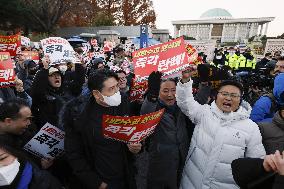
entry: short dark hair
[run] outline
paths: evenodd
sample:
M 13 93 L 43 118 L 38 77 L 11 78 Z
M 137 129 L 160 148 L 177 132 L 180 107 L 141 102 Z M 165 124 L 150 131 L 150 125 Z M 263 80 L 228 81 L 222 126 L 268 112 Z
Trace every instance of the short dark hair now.
M 277 59 L 277 61 L 284 61 L 284 56 L 279 56 Z
M 101 92 L 101 91 L 104 86 L 103 84 L 104 82 L 105 81 L 110 78 L 115 78 L 118 82 L 119 80 L 119 79 L 116 73 L 111 70 L 106 69 L 103 69 L 99 70 L 95 70 L 95 71 L 90 73 L 88 80 L 88 86 L 89 90 L 97 90 Z
M 217 90 L 218 91 L 220 91 L 221 88 L 225 86 L 230 85 L 237 87 L 240 91 L 241 97 L 243 94 L 243 86 L 240 82 L 233 80 L 226 80 L 222 82 L 219 86 Z
M 119 70 L 114 73 L 118 73 L 116 74 L 121 73 L 125 73 L 123 74 L 127 75 L 125 71 L 120 69 L 121 70 Z
M 7 118 L 10 118 L 14 120 L 18 119 L 20 116 L 19 112 L 21 108 L 25 107 L 29 107 L 29 106 L 25 100 L 19 98 L 15 98 L 6 101 L 0 104 L 0 121 L 4 122 L 3 121 Z
M 174 82 L 176 86 L 178 82 L 178 78 L 167 78 L 165 79 L 161 79 L 160 85 L 161 87 L 162 83 L 164 83 L 168 81 Z
M 265 57 L 270 56 L 271 56 L 271 53 L 269 52 L 267 53 L 265 53 Z

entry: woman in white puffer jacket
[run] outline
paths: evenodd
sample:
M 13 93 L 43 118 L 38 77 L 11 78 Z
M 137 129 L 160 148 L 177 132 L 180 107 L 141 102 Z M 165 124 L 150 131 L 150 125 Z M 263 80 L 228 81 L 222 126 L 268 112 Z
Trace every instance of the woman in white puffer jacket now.
M 183 79 L 178 83 L 177 90 L 177 104 L 181 109 L 196 125 L 192 139 L 185 166 L 183 172 L 180 188 L 183 189 L 235 189 L 239 188 L 235 182 L 232 175 L 231 162 L 237 158 L 246 157 L 261 158 L 265 156 L 265 151 L 263 146 L 260 132 L 256 123 L 249 119 L 251 108 L 249 104 L 241 100 L 242 90 L 242 85 L 234 81 L 227 81 L 222 83 L 218 91 L 217 100 L 210 105 L 201 105 L 194 100 L 192 93 L 192 80 L 185 83 L 180 83 L 185 80 Z

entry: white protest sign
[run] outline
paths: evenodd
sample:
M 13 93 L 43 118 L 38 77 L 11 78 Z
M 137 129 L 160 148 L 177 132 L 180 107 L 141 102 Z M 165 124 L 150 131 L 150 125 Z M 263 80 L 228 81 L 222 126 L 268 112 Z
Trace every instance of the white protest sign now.
M 41 40 L 41 44 L 44 52 L 44 55 L 49 55 L 51 62 L 56 62 L 62 60 L 66 60 L 70 61 L 75 62 L 76 56 L 75 57 L 75 52 L 73 48 L 67 40 L 59 37 L 51 37 Z
M 29 38 L 24 36 L 21 36 L 21 45 L 23 45 L 27 47 L 30 47 L 31 42 Z
M 97 40 L 98 39 L 91 39 L 91 45 L 96 46 L 98 45 Z
M 89 51 L 91 48 L 91 46 L 89 42 L 85 43 L 82 43 L 82 47 L 81 47 L 83 51 L 83 55 L 84 53 L 86 55 Z
M 105 55 L 104 52 L 100 51 L 101 52 L 94 52 L 94 56 L 92 57 L 97 58 L 101 58 L 105 59 Z
M 38 42 L 32 42 L 34 48 L 39 49 L 40 47 L 40 43 Z
M 55 158 L 61 156 L 64 151 L 64 140 L 65 132 L 64 132 L 52 125 L 48 123 L 46 123 L 41 129 L 24 147 L 25 150 L 41 158 Z

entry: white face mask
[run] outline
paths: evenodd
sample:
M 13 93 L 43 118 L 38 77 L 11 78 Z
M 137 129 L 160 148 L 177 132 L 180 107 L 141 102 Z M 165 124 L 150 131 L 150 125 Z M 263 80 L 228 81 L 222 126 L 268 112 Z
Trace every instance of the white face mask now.
M 65 65 L 61 65 L 60 64 L 59 69 L 62 73 L 65 73 L 67 71 L 68 67 Z
M 1 167 L 0 168 L 0 186 L 6 186 L 11 184 L 15 178 L 19 171 L 20 164 L 16 158 L 13 163 L 7 166 Z
M 216 59 L 220 60 L 221 58 L 222 60 L 222 56 L 216 56 Z
M 102 95 L 104 99 L 104 101 L 107 105 L 112 106 L 119 106 L 121 103 L 121 95 L 119 90 L 118 93 L 117 91 L 114 95 L 107 97 L 109 96 L 106 96 Z

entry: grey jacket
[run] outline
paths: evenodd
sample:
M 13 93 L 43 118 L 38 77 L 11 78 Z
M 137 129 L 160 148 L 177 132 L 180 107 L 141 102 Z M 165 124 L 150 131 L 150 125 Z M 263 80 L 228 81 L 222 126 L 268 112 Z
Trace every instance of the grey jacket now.
M 275 153 L 276 150 L 283 151 L 284 149 L 284 119 L 280 117 L 280 115 L 278 111 L 274 116 L 272 120 L 272 123 L 264 122 L 262 122 L 258 123 L 262 136 L 263 144 L 265 148 L 267 154 L 270 154 Z
M 175 109 L 171 109 L 159 102 L 153 103 L 147 100 L 146 98 L 142 106 L 141 110 L 141 114 L 145 114 L 153 112 L 163 108 L 165 108 L 165 112 L 159 124 L 156 128 L 154 133 L 147 139 L 147 149 L 149 157 L 148 175 L 147 176 L 148 180 L 156 182 L 169 183 L 167 182 L 174 183 L 178 188 L 178 183 L 180 182 L 180 178 L 190 144 L 190 132 L 193 132 L 193 125 L 175 104 Z

